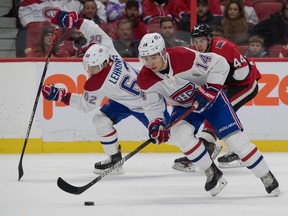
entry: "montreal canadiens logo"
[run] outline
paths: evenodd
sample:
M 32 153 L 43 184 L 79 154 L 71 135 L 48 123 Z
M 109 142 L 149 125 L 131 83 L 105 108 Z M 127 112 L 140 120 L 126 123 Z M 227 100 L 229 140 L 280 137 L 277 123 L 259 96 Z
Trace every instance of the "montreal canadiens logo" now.
M 58 10 L 59 10 L 59 8 L 55 8 L 47 7 L 42 10 L 43 12 L 42 11 L 43 17 L 47 17 L 49 19 L 53 18 Z
M 188 83 L 180 89 L 173 93 L 170 97 L 173 100 L 179 103 L 184 104 L 191 102 L 193 99 L 193 95 L 195 90 L 195 86 L 191 83 Z

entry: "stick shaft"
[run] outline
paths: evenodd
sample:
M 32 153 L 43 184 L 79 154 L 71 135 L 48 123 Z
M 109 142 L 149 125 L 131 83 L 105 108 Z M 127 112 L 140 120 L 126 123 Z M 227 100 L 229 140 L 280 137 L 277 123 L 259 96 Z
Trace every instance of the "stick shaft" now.
M 18 181 L 20 181 L 20 180 L 24 174 L 23 166 L 22 164 L 23 158 L 27 144 L 29 137 L 31 129 L 36 111 L 40 96 L 42 87 L 43 85 L 47 70 L 50 60 L 52 53 L 52 51 L 56 41 L 59 28 L 58 27 L 55 27 L 55 28 L 52 41 L 45 64 L 42 74 L 38 89 L 34 104 L 29 122 L 27 130 L 26 135 L 23 146 L 22 151 L 19 162 L 18 167 Z
M 125 160 L 126 161 L 136 154 L 153 141 L 154 140 L 150 138 L 124 157 L 119 161 L 111 167 L 105 170 L 105 172 L 97 177 L 87 184 L 86 185 L 77 187 L 70 184 L 64 180 L 60 177 L 58 178 L 57 183 L 58 187 L 64 191 L 73 194 L 78 195 L 82 193 L 106 176 L 118 167 L 124 164 Z M 197 102 L 193 104 L 191 108 L 187 110 L 181 115 L 172 122 L 171 124 L 167 125 L 165 129 L 169 130 L 172 127 L 196 109 L 198 105 L 198 102 Z

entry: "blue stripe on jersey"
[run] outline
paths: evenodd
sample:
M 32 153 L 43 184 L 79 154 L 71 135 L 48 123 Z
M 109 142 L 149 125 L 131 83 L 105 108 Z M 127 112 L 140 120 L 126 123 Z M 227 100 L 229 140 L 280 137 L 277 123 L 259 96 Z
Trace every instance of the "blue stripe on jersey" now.
M 248 169 L 252 169 L 258 165 L 262 160 L 263 159 L 263 155 L 261 155 L 256 162 L 251 165 L 252 166 L 247 166 Z
M 114 140 L 109 142 L 105 142 L 101 141 L 101 144 L 106 145 L 108 145 L 116 143 L 118 140 L 118 138 L 117 138 Z
M 191 161 L 195 163 L 196 162 L 200 160 L 201 158 L 202 160 L 202 158 L 207 152 L 205 148 L 204 151 L 196 158 L 192 160 Z

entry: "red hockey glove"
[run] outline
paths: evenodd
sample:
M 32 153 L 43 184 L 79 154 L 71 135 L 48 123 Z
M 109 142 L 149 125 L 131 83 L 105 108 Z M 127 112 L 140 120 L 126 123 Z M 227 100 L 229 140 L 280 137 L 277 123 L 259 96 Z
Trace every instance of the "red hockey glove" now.
M 74 12 L 67 12 L 59 10 L 57 10 L 56 14 L 54 16 L 51 20 L 51 24 L 52 23 L 59 26 L 60 27 L 69 28 L 76 27 L 78 19 L 78 15 L 77 12 L 73 11 Z
M 211 107 L 215 101 L 222 87 L 222 85 L 216 85 L 206 84 L 204 85 L 199 87 L 197 92 L 194 97 L 193 100 L 198 101 L 199 104 L 196 110 L 196 111 L 201 112 L 202 112 L 206 109 L 212 108 Z
M 160 144 L 169 140 L 170 136 L 169 131 L 165 129 L 166 125 L 164 119 L 160 118 L 149 123 L 148 127 L 149 133 L 149 137 L 155 140 L 152 142 L 155 144 Z
M 66 90 L 63 88 L 58 88 L 53 85 L 47 84 L 49 85 L 44 85 L 42 88 L 42 93 L 45 99 L 52 101 L 63 102 L 65 103 L 67 98 L 66 97 Z

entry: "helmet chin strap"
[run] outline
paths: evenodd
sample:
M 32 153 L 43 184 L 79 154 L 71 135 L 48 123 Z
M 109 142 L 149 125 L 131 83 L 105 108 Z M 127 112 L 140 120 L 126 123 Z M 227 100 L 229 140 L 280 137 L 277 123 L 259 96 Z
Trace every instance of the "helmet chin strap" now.
M 207 39 L 210 41 L 205 51 L 205 53 L 210 51 L 212 43 L 213 38 L 209 39 L 211 40 Z
M 165 50 L 160 53 L 160 54 L 164 62 L 164 65 L 162 69 L 160 70 L 162 70 L 166 69 L 167 63 L 167 59 L 168 57 L 166 51 Z

